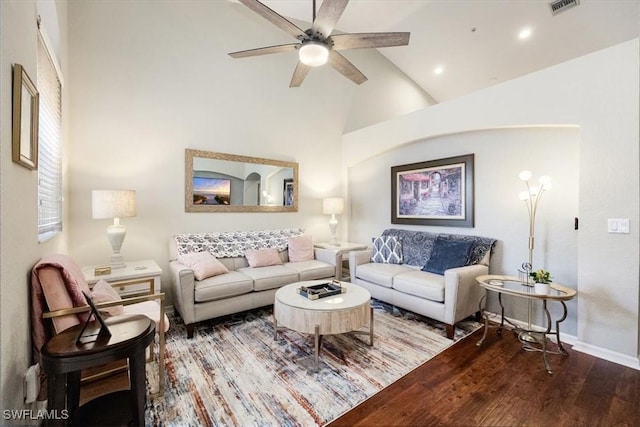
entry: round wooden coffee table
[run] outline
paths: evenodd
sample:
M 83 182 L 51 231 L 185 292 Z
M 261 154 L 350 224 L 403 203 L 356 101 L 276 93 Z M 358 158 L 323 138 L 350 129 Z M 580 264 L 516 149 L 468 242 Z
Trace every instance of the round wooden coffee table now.
M 324 280 L 298 282 L 284 286 L 276 292 L 274 304 L 274 339 L 277 339 L 278 329 L 287 328 L 301 333 L 314 334 L 314 360 L 316 371 L 318 367 L 319 351 L 323 335 L 338 334 L 350 332 L 369 336 L 369 345 L 373 346 L 373 309 L 370 303 L 371 295 L 366 289 L 348 282 L 340 282 L 346 289 L 345 293 L 315 300 L 311 300 L 299 294 L 298 289 L 302 286 L 307 286 L 328 282 Z M 369 330 L 359 330 L 367 326 Z

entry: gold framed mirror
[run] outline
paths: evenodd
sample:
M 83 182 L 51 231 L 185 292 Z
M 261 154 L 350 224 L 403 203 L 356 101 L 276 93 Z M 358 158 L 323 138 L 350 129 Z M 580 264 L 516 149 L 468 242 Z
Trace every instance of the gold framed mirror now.
M 298 163 L 199 150 L 185 149 L 185 212 L 298 212 Z

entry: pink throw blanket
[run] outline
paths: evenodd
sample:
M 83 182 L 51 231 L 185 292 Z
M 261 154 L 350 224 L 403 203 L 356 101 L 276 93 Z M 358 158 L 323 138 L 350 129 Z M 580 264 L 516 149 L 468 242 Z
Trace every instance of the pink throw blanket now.
M 32 352 L 34 363 L 40 363 L 40 351 L 42 347 L 52 336 L 50 326 L 42 316 L 44 312 L 50 310 L 47 302 L 40 277 L 40 272 L 43 268 L 50 267 L 58 269 L 64 282 L 65 287 L 74 307 L 86 305 L 86 301 L 82 293 L 83 290 L 89 295 L 90 289 L 79 266 L 68 256 L 60 254 L 55 254 L 43 257 L 32 269 L 31 286 L 31 292 L 32 300 L 31 307 L 32 329 Z M 86 321 L 88 313 L 81 313 L 77 315 L 80 322 Z M 39 399 L 46 398 L 46 388 L 41 387 Z M 47 295 L 55 294 L 54 290 L 47 290 Z M 50 309 L 58 309 L 64 307 L 53 307 Z

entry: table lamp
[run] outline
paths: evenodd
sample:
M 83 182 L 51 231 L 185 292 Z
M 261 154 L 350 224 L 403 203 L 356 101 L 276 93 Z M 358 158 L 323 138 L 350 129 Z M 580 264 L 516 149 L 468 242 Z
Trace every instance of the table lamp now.
M 120 250 L 126 234 L 126 227 L 120 224 L 120 218 L 131 217 L 136 217 L 136 212 L 135 191 L 131 190 L 92 190 L 92 215 L 93 219 L 98 219 L 113 218 L 114 223 L 107 228 L 107 236 L 111 245 L 113 252 L 111 256 L 110 263 L 112 269 L 124 268 L 125 266 Z
M 336 215 L 342 214 L 344 210 L 344 199 L 335 197 L 323 199 L 323 213 L 327 215 L 331 215 L 331 219 L 329 221 L 329 225 L 331 233 L 331 238 L 330 245 L 338 245 L 339 243 L 336 237 L 336 233 L 338 222 L 336 218 Z

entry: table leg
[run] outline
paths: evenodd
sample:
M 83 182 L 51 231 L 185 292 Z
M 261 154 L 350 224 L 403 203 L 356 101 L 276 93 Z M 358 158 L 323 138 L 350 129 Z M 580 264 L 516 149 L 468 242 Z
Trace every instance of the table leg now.
M 498 297 L 499 304 L 501 308 L 501 321 L 500 326 L 497 331 L 498 335 L 501 335 L 505 320 L 504 311 L 504 307 L 502 301 L 502 293 L 500 293 L 499 292 Z
M 546 369 L 549 374 L 553 374 L 550 363 L 548 359 L 547 346 L 547 336 L 551 330 L 551 318 L 550 314 L 548 310 L 547 301 L 545 298 L 543 301 L 543 310 L 545 314 L 547 323 L 547 327 L 546 331 L 542 334 L 542 345 L 543 357 Z
M 274 322 L 274 341 L 277 341 L 277 333 L 278 331 L 277 320 L 275 316 L 275 310 L 273 315 L 274 317 L 273 324 Z
M 562 354 L 567 355 L 568 355 L 568 353 L 564 348 L 561 341 L 560 336 L 560 323 L 566 319 L 567 315 L 567 309 L 566 305 L 564 301 L 560 301 L 563 307 L 563 317 L 556 321 L 556 324 L 555 333 L 558 347 Z
M 67 374 L 57 374 L 55 375 L 48 375 L 47 381 L 48 393 L 48 409 L 57 414 L 61 414 L 66 408 L 66 395 L 65 391 L 67 380 Z M 64 426 L 66 421 L 60 418 L 62 417 L 58 417 L 48 420 L 46 425 L 51 426 Z M 70 412 L 68 416 L 72 416 Z
M 481 346 L 485 340 L 486 339 L 489 327 L 489 321 L 488 316 L 485 312 L 486 302 L 486 294 L 481 297 L 481 298 L 479 302 L 479 309 L 484 320 L 484 330 L 483 335 L 476 345 Z M 483 302 L 485 303 L 483 306 Z
M 135 353 L 129 360 L 130 368 L 130 375 L 132 398 L 132 411 L 136 425 L 142 426 L 146 425 L 144 419 L 146 399 L 146 392 L 145 388 L 146 384 L 145 361 L 145 353 L 143 348 L 143 351 Z
M 370 307 L 370 332 L 369 330 L 370 337 L 370 341 L 369 345 L 372 346 L 374 345 L 374 311 L 373 307 Z
M 319 363 L 319 359 L 320 339 L 321 337 L 319 333 L 319 325 L 315 325 L 314 347 L 314 356 L 315 368 L 316 372 L 318 369 Z

